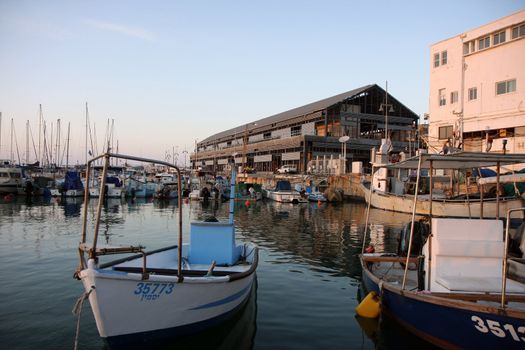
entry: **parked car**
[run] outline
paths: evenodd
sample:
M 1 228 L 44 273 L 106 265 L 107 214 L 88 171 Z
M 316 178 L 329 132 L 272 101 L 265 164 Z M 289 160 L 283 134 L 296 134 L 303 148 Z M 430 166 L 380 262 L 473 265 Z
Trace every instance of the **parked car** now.
M 277 173 L 282 174 L 291 173 L 295 173 L 297 172 L 297 168 L 294 166 L 286 165 L 284 165 L 282 166 L 276 170 Z

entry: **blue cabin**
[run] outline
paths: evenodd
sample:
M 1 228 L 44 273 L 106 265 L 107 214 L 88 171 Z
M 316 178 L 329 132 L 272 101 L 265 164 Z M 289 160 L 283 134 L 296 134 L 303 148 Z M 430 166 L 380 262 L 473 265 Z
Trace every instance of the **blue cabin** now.
M 217 265 L 223 265 L 230 266 L 234 264 L 238 261 L 240 255 L 241 247 L 236 246 L 235 241 L 235 229 L 233 224 L 222 222 L 208 222 L 192 222 L 190 229 L 190 241 L 189 262 L 192 264 L 203 264 L 208 265 L 215 261 Z

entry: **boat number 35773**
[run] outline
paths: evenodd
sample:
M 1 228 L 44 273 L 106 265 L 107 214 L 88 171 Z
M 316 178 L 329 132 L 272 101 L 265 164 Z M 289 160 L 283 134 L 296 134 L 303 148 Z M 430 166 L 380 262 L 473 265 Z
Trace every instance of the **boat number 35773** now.
M 471 319 L 475 324 L 475 328 L 482 333 L 486 333 L 490 332 L 496 336 L 500 338 L 505 338 L 509 335 L 516 341 L 520 341 L 525 342 L 525 326 L 519 326 L 516 331 L 514 326 L 510 324 L 501 324 L 497 321 L 486 319 L 485 320 L 477 316 L 472 316 Z
M 151 301 L 159 299 L 163 294 L 169 294 L 173 293 L 174 283 L 166 283 L 144 282 L 137 283 L 137 285 L 134 294 L 140 296 L 140 301 Z

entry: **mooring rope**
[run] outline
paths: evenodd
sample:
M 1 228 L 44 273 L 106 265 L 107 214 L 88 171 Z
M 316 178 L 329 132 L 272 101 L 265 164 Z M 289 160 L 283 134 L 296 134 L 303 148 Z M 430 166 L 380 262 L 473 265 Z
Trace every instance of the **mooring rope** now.
M 78 341 L 80 329 L 80 323 L 82 308 L 84 302 L 89 296 L 94 289 L 95 291 L 95 286 L 91 286 L 91 289 L 88 291 L 83 293 L 77 300 L 73 308 L 72 312 L 76 317 L 77 315 L 77 323 L 75 339 L 74 344 L 74 350 L 77 350 L 78 346 Z

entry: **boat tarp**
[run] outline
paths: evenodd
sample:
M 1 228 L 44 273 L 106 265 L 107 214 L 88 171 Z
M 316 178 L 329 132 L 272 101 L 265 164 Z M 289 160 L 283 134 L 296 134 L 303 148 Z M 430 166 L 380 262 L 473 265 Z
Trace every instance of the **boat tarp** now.
M 292 190 L 291 185 L 289 181 L 278 181 L 276 185 L 275 191 L 290 191 Z
M 122 183 L 118 177 L 113 176 L 109 176 L 107 177 L 106 178 L 106 183 L 114 184 L 116 188 L 117 187 L 121 187 L 122 185 Z
M 66 171 L 65 179 L 63 185 L 63 189 L 67 191 L 68 190 L 82 190 L 84 189 L 83 185 L 81 181 L 79 172 L 73 171 L 68 171 L 67 173 Z

